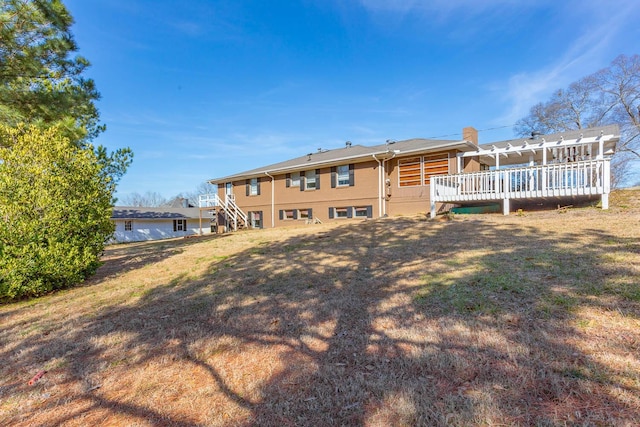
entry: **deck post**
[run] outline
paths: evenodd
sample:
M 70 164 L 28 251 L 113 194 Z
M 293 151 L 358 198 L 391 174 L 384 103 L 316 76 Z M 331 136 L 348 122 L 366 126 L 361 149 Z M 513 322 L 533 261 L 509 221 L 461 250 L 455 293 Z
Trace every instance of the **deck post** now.
M 510 199 L 506 198 L 504 199 L 503 200 L 503 215 L 509 215 L 510 207 L 509 208 L 510 203 Z
M 603 172 L 603 193 L 601 196 L 601 205 L 603 210 L 609 209 L 609 203 L 610 181 L 611 177 L 610 172 L 610 162 L 608 159 L 603 162 L 602 174 Z
M 436 212 L 435 193 L 435 188 L 436 184 L 434 183 L 435 179 L 431 179 L 429 187 L 430 187 L 430 218 L 433 219 L 436 217 Z

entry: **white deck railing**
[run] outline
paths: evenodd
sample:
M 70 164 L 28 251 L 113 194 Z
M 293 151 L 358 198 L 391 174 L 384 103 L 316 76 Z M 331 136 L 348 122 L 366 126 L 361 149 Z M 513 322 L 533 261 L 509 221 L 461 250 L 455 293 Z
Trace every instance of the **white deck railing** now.
M 223 204 L 217 194 L 213 193 L 215 194 L 207 194 L 199 195 L 199 206 L 200 208 L 211 207 L 217 207 L 222 205 Z
M 430 188 L 431 195 L 432 211 L 436 202 L 459 202 L 532 198 L 595 195 L 601 195 L 610 193 L 610 159 L 600 159 L 566 163 L 551 164 L 449 175 L 444 175 L 431 177 Z
M 238 227 L 238 221 L 242 220 L 243 224 L 248 225 L 248 216 L 236 205 L 234 196 L 227 194 L 224 201 L 220 199 L 218 195 L 214 193 L 215 194 L 205 194 L 199 196 L 199 208 L 216 207 L 221 207 L 224 211 L 230 224 L 229 224 L 236 232 Z

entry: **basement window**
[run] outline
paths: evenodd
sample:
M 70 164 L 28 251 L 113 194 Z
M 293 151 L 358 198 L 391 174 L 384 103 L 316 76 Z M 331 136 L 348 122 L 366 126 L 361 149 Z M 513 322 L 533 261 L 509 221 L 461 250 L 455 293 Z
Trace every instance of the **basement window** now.
M 343 208 L 335 208 L 335 217 L 338 218 L 347 218 L 349 209 L 345 207 Z
M 362 207 L 355 207 L 354 209 L 355 213 L 354 217 L 365 218 L 369 218 L 371 217 L 370 213 L 371 207 L 364 206 Z

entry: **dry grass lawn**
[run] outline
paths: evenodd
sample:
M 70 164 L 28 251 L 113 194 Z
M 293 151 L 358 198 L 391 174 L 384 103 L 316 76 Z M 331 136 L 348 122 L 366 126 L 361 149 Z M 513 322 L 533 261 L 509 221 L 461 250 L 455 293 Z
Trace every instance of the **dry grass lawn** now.
M 106 251 L 102 268 L 83 287 L 0 307 L 0 425 L 33 426 L 135 425 L 222 426 L 605 425 L 627 426 L 640 425 L 640 190 L 614 193 L 610 211 L 588 208 L 503 215 L 466 216 L 430 221 L 420 216 L 240 232 L 230 235 L 113 246 Z M 42 369 L 47 372 L 30 386 L 27 382 Z

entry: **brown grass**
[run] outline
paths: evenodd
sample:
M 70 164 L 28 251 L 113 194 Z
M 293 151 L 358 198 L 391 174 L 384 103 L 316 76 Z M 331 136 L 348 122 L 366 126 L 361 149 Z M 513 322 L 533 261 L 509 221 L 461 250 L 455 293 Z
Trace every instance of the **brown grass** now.
M 97 275 L 81 287 L 34 300 L 0 306 L 0 425 L 135 425 L 236 426 L 353 425 L 369 426 L 450 425 L 640 425 L 640 190 L 614 193 L 611 211 L 587 208 L 510 215 L 456 216 L 447 221 L 427 221 L 423 216 L 245 232 L 215 237 L 111 246 Z M 29 380 L 42 369 L 48 372 L 30 387 Z

